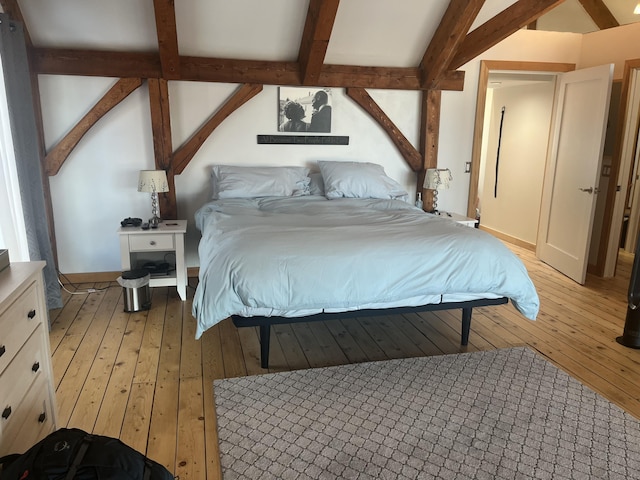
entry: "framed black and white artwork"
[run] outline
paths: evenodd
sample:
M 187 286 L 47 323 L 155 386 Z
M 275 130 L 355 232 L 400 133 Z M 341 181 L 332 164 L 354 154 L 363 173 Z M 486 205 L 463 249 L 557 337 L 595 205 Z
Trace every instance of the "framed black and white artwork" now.
M 309 132 L 320 133 L 331 133 L 332 109 L 331 88 L 284 87 L 278 87 L 278 132 L 305 133 Z

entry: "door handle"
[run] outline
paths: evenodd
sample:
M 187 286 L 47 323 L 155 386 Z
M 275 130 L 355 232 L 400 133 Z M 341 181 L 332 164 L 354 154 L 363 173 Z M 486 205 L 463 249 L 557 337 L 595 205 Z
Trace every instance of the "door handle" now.
M 585 192 L 590 194 L 593 193 L 594 189 L 591 187 L 587 188 L 579 188 L 580 191 Z

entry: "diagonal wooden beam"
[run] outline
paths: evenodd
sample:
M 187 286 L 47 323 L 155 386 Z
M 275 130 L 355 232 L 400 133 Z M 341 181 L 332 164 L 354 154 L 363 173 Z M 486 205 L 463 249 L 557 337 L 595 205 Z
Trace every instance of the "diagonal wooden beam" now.
M 61 141 L 57 144 L 46 154 L 45 161 L 45 170 L 47 175 L 52 176 L 57 174 L 70 153 L 93 125 L 108 112 L 141 85 L 142 81 L 138 78 L 125 78 L 119 80 L 65 136 Z
M 396 146 L 407 163 L 414 172 L 420 171 L 423 167 L 423 160 L 422 156 L 411 144 L 388 116 L 384 112 L 364 89 L 360 88 L 347 88 L 345 93 L 358 104 L 376 120 L 384 130 Z
M 180 62 L 178 46 L 176 22 L 174 0 L 153 0 L 160 59 L 162 73 L 162 77 L 167 80 L 175 80 L 180 78 Z
M 173 155 L 172 162 L 175 174 L 181 174 L 190 161 L 202 145 L 216 128 L 229 116 L 240 107 L 263 90 L 263 85 L 245 84 L 240 87 L 215 114 L 212 115 L 207 122 L 184 143 Z
M 519 29 L 527 25 L 565 1 L 563 0 L 518 0 L 518 1 L 471 32 L 466 36 L 449 66 L 449 70 L 455 70 L 514 33 Z
M 476 17 L 486 0 L 451 0 L 447 9 L 441 21 L 424 54 L 420 67 L 422 74 L 422 87 L 428 89 L 435 88 L 439 80 L 448 68 L 458 47 L 464 39 Z
M 578 0 L 587 13 L 598 27 L 600 30 L 619 26 L 619 23 L 605 4 L 603 0 Z
M 319 76 L 323 65 L 332 30 L 335 20 L 340 0 L 312 0 L 310 1 L 301 42 L 298 59 L 300 66 L 301 77 L 303 85 L 314 85 L 318 83 Z

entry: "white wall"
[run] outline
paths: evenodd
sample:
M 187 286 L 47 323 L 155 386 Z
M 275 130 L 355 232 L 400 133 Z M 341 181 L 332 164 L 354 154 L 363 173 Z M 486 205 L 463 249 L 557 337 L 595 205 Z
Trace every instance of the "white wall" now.
M 535 244 L 539 219 L 541 196 L 555 85 L 554 81 L 494 89 L 491 103 L 486 104 L 491 113 L 490 131 L 486 158 L 480 168 L 484 170 L 482 194 L 480 205 L 482 222 L 484 226 L 531 244 Z M 493 197 L 496 178 L 495 168 L 502 107 L 505 107 L 500 153 L 497 189 L 497 196 Z
M 153 168 L 154 163 L 147 88 L 145 83 L 98 122 L 79 143 L 56 176 L 50 178 L 60 269 L 64 273 L 120 271 L 119 246 L 116 231 L 122 218 L 130 216 L 145 218 L 150 216 L 150 195 L 136 192 L 138 170 Z M 217 163 L 245 165 L 313 165 L 320 159 L 371 161 L 383 165 L 388 175 L 400 182 L 411 194 L 411 200 L 415 195 L 415 175 L 377 123 L 339 89 L 332 89 L 333 114 L 332 134 L 350 136 L 349 146 L 257 145 L 257 134 L 277 134 L 277 86 L 265 86 L 264 90 L 223 122 L 205 143 L 182 174 L 175 178 L 179 217 L 188 219 L 187 262 L 189 266 L 198 266 L 197 247 L 199 235 L 194 226 L 194 213 L 210 196 L 209 174 L 211 166 Z M 51 148 L 115 82 L 109 79 L 53 76 L 41 76 L 40 84 L 47 149 Z M 236 85 L 183 82 L 169 82 L 169 90 L 174 149 L 178 148 L 237 89 Z M 371 91 L 371 95 L 387 113 L 414 146 L 418 147 L 419 93 L 402 91 Z
M 640 58 L 640 23 L 635 23 L 618 27 L 594 32 L 584 35 L 582 48 L 578 64 L 578 68 L 585 68 L 610 63 L 614 63 L 614 79 L 621 79 L 623 76 L 625 60 Z

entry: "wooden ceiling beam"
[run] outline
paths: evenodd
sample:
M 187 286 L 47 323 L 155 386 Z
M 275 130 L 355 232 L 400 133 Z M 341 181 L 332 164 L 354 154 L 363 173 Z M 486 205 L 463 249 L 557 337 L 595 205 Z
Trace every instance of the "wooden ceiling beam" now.
M 422 76 L 422 88 L 431 89 L 436 87 L 440 79 L 448 68 L 451 61 L 459 46 L 464 39 L 476 17 L 486 0 L 451 0 L 447 9 L 426 50 L 420 65 Z
M 260 61 L 198 57 L 190 57 L 182 56 L 181 61 L 181 80 L 235 83 L 247 83 L 281 85 L 301 85 L 300 75 L 298 64 L 293 62 Z
M 422 90 L 420 70 L 416 68 L 382 67 L 368 67 L 337 65 L 325 65 L 320 78 L 320 84 L 329 87 L 346 87 L 409 90 Z M 445 71 L 440 80 L 440 88 L 444 90 L 463 91 L 465 71 Z
M 48 74 L 117 77 L 162 78 L 160 59 L 157 54 L 149 53 L 122 52 L 68 49 L 35 48 L 31 49 L 34 71 L 38 74 Z
M 172 143 L 170 119 L 170 108 L 168 88 L 168 82 L 164 79 L 148 79 L 149 99 L 155 163 L 155 168 L 166 172 L 168 187 L 168 192 L 158 193 L 158 201 L 162 218 L 173 220 L 177 218 L 177 200 L 175 188 L 175 174 L 172 163 Z
M 299 52 L 298 61 L 303 85 L 317 85 L 324 61 L 331 34 L 337 13 L 339 4 L 339 0 L 311 0 L 309 6 Z
M 422 192 L 423 204 L 423 208 L 427 211 L 433 210 L 433 190 L 423 188 L 424 179 L 428 168 L 437 168 L 441 111 L 441 104 L 442 90 L 429 90 L 422 92 L 421 107 L 420 151 L 422 152 L 423 167 L 418 171 L 416 188 L 416 192 Z
M 457 69 L 514 33 L 519 29 L 529 24 L 561 3 L 565 0 L 518 0 L 518 1 L 471 32 L 467 34 L 450 64 L 448 69 L 453 70 Z
M 580 3 L 599 29 L 605 29 L 619 26 L 619 23 L 605 4 L 603 0 L 579 0 Z
M 174 0 L 154 0 L 154 9 L 158 42 L 160 60 L 162 72 L 162 77 L 166 80 L 174 80 L 180 78 L 180 60 L 179 55 Z
M 34 60 L 33 67 L 36 74 L 51 74 L 113 77 L 132 76 L 143 78 L 162 78 L 162 71 L 160 59 L 157 54 L 61 49 L 33 48 L 32 52 Z M 278 85 L 303 86 L 298 65 L 294 62 L 284 62 L 239 60 L 180 56 L 180 80 L 232 83 L 246 83 Z M 418 90 L 422 89 L 418 68 L 374 67 L 331 65 L 325 64 L 318 78 L 318 84 L 327 87 L 353 87 L 410 90 Z M 439 87 L 444 90 L 462 91 L 464 83 L 464 71 L 445 71 L 440 80 Z

